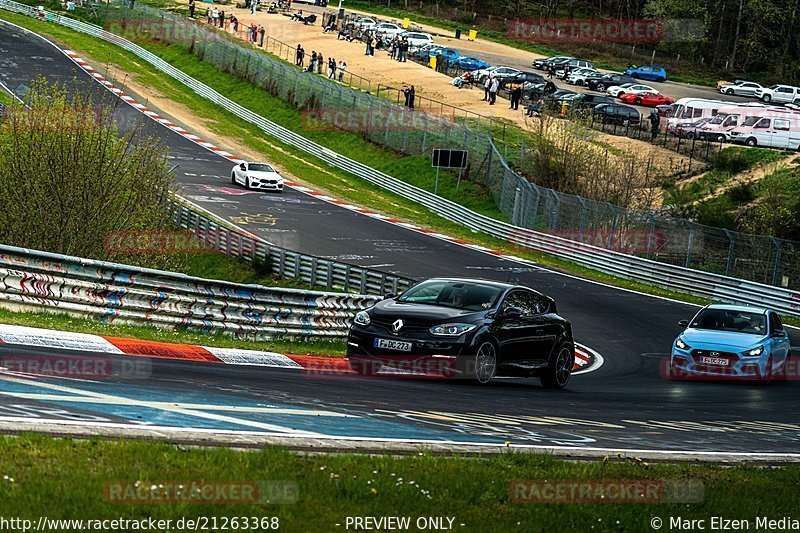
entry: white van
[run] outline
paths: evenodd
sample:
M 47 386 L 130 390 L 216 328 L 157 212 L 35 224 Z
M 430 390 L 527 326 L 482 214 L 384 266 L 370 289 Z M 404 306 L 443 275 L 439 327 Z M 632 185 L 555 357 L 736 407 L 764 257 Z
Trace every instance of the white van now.
M 753 110 L 751 115 L 746 118 L 741 125 L 731 130 L 730 135 L 731 142 L 742 144 L 753 147 L 758 146 L 796 150 L 800 149 L 800 112 L 787 109 L 766 108 L 761 110 Z
M 744 122 L 748 116 L 752 115 L 754 110 L 762 110 L 767 108 L 766 104 L 754 103 L 748 103 L 746 104 L 732 105 L 720 107 L 717 111 L 716 115 L 709 121 L 699 128 L 698 135 L 700 139 L 718 142 L 727 142 L 729 139 L 729 133 Z
M 696 122 L 702 118 L 713 118 L 721 107 L 726 106 L 731 106 L 730 102 L 714 100 L 694 98 L 683 98 L 676 101 L 673 106 L 672 116 L 667 119 L 666 130 L 673 133 L 676 133 L 676 127 L 680 124 Z

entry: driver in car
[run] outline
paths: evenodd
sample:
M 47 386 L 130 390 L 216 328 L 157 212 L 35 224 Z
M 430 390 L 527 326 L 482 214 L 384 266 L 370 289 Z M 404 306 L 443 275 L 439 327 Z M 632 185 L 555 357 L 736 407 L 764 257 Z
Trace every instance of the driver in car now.
M 466 295 L 467 291 L 463 289 L 456 289 L 453 293 L 453 300 L 452 305 L 457 308 L 463 308 L 465 304 L 466 300 Z

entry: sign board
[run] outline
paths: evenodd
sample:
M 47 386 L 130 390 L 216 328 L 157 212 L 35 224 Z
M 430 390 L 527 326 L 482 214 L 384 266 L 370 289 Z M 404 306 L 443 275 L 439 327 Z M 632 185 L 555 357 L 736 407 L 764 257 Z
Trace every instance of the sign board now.
M 468 159 L 468 151 L 462 150 L 438 149 L 434 149 L 432 156 L 432 167 L 441 168 L 457 168 L 461 169 L 466 168 Z

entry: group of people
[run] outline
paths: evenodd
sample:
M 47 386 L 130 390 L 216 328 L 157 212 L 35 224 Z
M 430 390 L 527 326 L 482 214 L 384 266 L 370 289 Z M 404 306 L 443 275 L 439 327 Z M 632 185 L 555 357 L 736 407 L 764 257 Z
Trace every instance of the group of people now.
M 406 62 L 410 44 L 405 36 L 401 38 L 396 35 L 392 40 L 390 46 L 390 57 L 397 60 L 399 62 Z
M 483 101 L 488 101 L 489 105 L 494 105 L 496 101 L 497 94 L 499 90 L 499 80 L 494 76 L 492 75 L 487 77 L 484 81 L 484 96 Z
M 415 98 L 416 98 L 414 85 L 403 85 L 401 91 L 404 95 L 404 106 L 409 108 L 413 110 L 415 105 Z
M 328 58 L 327 63 L 321 52 L 312 51 L 308 67 L 305 67 L 305 57 L 306 53 L 301 44 L 298 43 L 295 54 L 295 63 L 297 66 L 304 67 L 304 70 L 312 73 L 323 74 L 327 73 L 327 77 L 342 82 L 344 74 L 347 72 L 347 63 L 343 60 L 337 61 L 333 58 Z

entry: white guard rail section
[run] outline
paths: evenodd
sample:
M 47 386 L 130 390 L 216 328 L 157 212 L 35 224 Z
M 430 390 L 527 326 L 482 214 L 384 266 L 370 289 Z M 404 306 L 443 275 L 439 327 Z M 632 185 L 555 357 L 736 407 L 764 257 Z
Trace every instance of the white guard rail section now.
M 548 253 L 605 273 L 723 302 L 770 307 L 784 314 L 800 317 L 800 293 L 778 287 L 667 264 L 615 252 L 510 224 L 479 214 L 453 202 L 421 189 L 332 151 L 262 117 L 227 98 L 141 47 L 100 27 L 48 12 L 45 19 L 115 44 L 132 53 L 193 90 L 198 94 L 220 106 L 242 119 L 256 125 L 269 135 L 324 161 L 332 166 L 349 172 L 378 186 L 422 205 L 443 218 L 530 249 Z M 33 8 L 8 0 L 0 0 L 0 8 L 38 17 L 38 12 Z
M 357 311 L 370 306 L 381 298 L 374 296 L 322 292 L 239 284 L 198 278 L 176 273 L 54 254 L 16 247 L 0 246 L 0 301 L 9 306 L 21 306 L 96 318 L 106 321 L 188 329 L 208 333 L 231 333 L 241 337 L 261 340 L 282 338 L 295 339 L 336 338 L 346 336 L 352 317 Z

